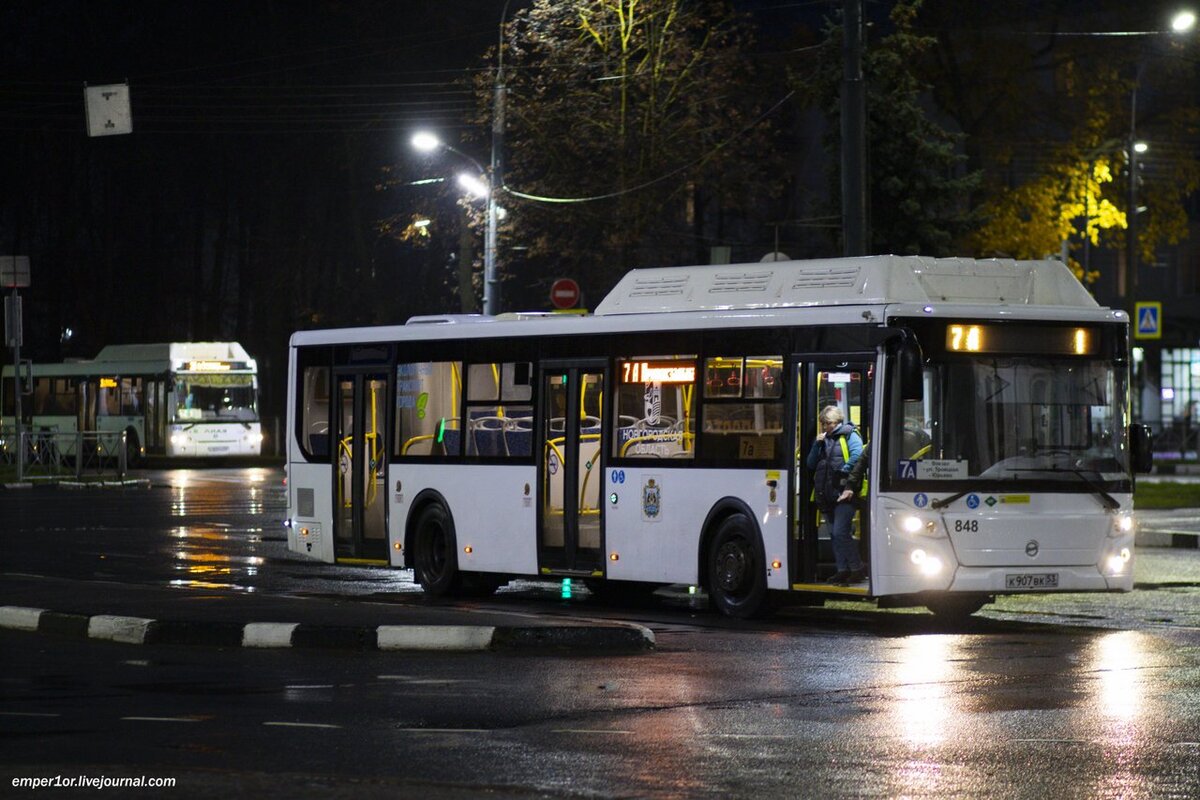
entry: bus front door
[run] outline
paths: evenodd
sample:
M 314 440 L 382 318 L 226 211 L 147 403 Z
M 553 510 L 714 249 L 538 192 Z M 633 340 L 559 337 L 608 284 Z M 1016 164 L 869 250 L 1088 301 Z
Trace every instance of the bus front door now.
M 601 431 L 604 372 L 602 366 L 592 369 L 573 367 L 543 367 L 540 426 L 542 444 L 539 459 L 539 564 L 541 573 L 586 576 L 599 575 L 603 569 L 601 517 L 602 461 Z
M 386 496 L 387 445 L 385 432 L 387 384 L 387 375 L 373 373 L 360 374 L 342 374 L 337 377 L 337 402 L 335 416 L 337 435 L 334 452 L 335 544 L 336 560 L 340 562 L 387 563 Z
M 871 441 L 871 418 L 874 366 L 866 360 L 821 359 L 797 365 L 797 385 L 805 389 L 797 393 L 795 485 L 798 489 L 795 499 L 795 536 L 799 557 L 794 560 L 793 582 L 801 584 L 824 584 L 836 570 L 831 538 L 832 522 L 818 509 L 813 497 L 812 471 L 807 468 L 806 459 L 821 428 L 819 416 L 823 408 L 834 406 L 840 410 L 846 422 L 852 423 L 864 443 Z M 864 505 L 861 501 L 852 526 L 862 561 L 867 564 L 869 553 L 869 527 Z

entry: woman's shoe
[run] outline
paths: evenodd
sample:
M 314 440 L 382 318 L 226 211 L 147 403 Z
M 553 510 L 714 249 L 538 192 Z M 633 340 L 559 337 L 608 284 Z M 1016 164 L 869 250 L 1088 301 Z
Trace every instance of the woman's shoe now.
M 851 584 L 855 584 L 867 581 L 867 572 L 865 568 L 854 570 L 848 573 L 847 583 Z
M 839 570 L 830 577 L 828 581 L 830 584 L 839 585 L 848 585 L 848 581 L 851 576 L 851 573 L 845 570 Z

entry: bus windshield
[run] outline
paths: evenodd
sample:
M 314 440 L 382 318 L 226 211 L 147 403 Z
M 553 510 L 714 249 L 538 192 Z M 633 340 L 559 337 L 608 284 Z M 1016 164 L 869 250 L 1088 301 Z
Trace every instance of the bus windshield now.
M 223 421 L 258 422 L 256 403 L 255 377 L 248 374 L 206 374 L 202 375 L 177 375 L 175 385 L 176 407 L 174 416 L 176 422 Z
M 1127 390 L 1123 371 L 1106 361 L 1074 358 L 1050 358 L 1028 355 L 998 357 L 981 355 L 973 357 L 954 356 L 925 366 L 923 400 L 901 401 L 898 388 L 893 388 L 886 465 L 890 482 L 899 488 L 936 483 L 936 490 L 984 490 L 991 484 L 1004 491 L 1024 482 L 1027 489 L 1128 491 L 1130 487 L 1128 448 L 1126 444 Z

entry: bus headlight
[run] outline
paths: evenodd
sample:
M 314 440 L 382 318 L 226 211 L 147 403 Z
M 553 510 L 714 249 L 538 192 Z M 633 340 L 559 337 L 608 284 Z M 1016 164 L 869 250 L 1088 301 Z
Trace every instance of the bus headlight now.
M 1121 549 L 1120 552 L 1109 556 L 1106 561 L 1106 572 L 1111 575 L 1119 575 L 1123 573 L 1132 556 L 1130 549 L 1126 547 Z
M 924 549 L 915 549 L 910 554 L 910 561 L 917 566 L 923 575 L 928 576 L 934 576 L 941 572 L 943 565 L 941 560 L 935 556 L 928 555 Z
M 932 536 L 936 534 L 936 523 L 932 520 L 926 519 L 918 515 L 912 514 L 901 517 L 899 521 L 901 529 L 910 535 L 923 534 Z
M 181 446 L 187 442 L 187 437 L 185 434 L 176 432 L 172 434 L 170 438 L 172 444 L 176 446 Z
M 1136 526 L 1135 519 L 1132 513 L 1125 512 L 1116 516 L 1113 528 L 1113 535 L 1126 535 L 1134 532 Z

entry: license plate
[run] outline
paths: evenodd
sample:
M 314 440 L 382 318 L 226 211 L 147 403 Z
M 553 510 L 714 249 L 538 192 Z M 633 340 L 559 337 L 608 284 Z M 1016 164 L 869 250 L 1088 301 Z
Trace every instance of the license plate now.
M 229 446 L 214 446 L 209 448 L 209 453 L 221 453 L 229 451 Z
M 1059 573 L 1040 573 L 1038 574 L 1006 574 L 1006 589 L 1053 589 L 1059 586 Z

